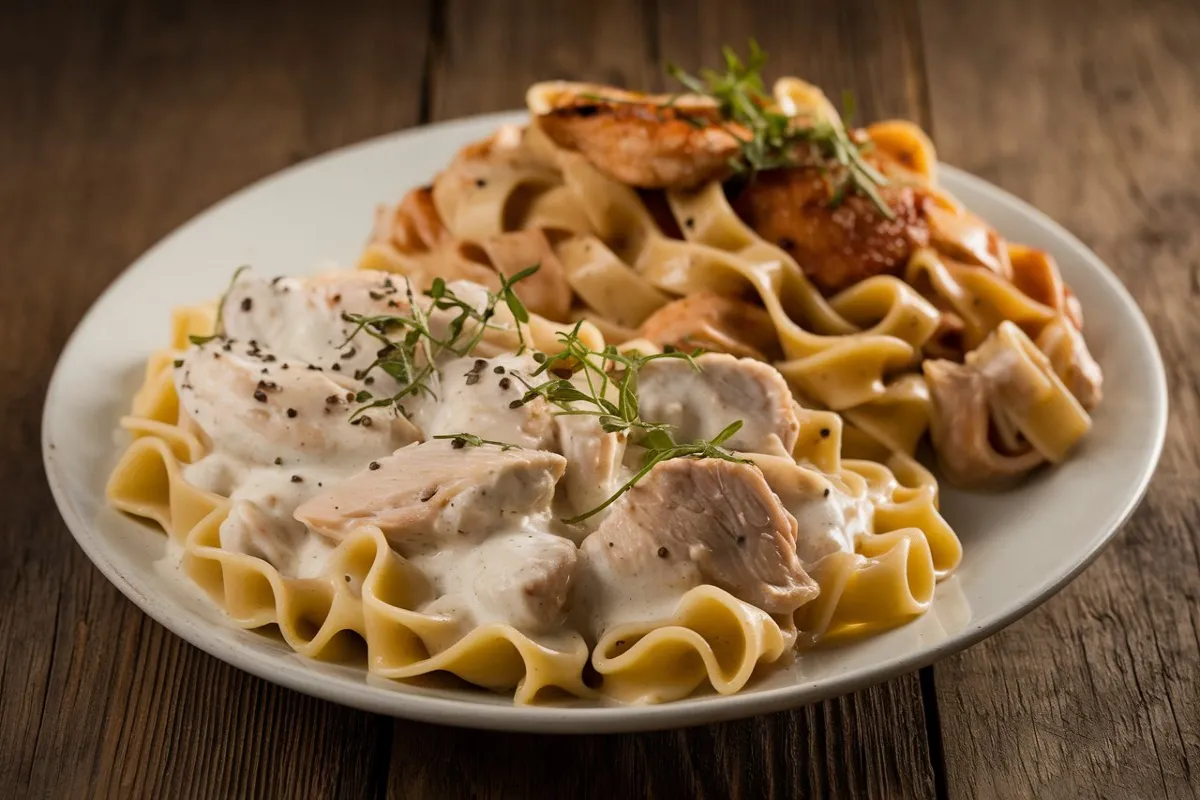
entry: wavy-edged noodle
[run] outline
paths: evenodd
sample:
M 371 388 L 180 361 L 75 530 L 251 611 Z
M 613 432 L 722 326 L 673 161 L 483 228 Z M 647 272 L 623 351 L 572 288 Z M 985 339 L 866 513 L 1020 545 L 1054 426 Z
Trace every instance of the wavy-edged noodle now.
M 1026 295 L 1066 316 L 1077 329 L 1083 330 L 1083 316 L 1080 304 L 1062 278 L 1055 259 L 1044 250 L 1009 242 L 1007 248 L 1012 267 L 1012 282 Z
M 891 178 L 917 180 L 931 185 L 937 183 L 937 155 L 935 147 L 926 133 L 914 123 L 904 120 L 886 120 L 867 125 L 865 130 L 877 153 L 885 157 L 884 170 Z
M 840 473 L 843 484 L 856 496 L 867 496 L 873 503 L 872 533 L 856 537 L 854 552 L 836 551 L 820 559 L 809 571 L 822 589 L 816 600 L 797 610 L 796 623 L 805 644 L 855 635 L 866 635 L 904 622 L 928 610 L 937 581 L 952 573 L 962 558 L 961 542 L 936 509 L 936 488 L 917 470 L 906 476 L 923 482 L 917 486 L 903 486 L 886 466 L 873 462 L 846 460 Z
M 1037 337 L 1036 345 L 1048 358 L 1055 372 L 1084 408 L 1091 411 L 1101 401 L 1103 377 L 1099 366 L 1090 353 L 1077 326 L 1065 316 L 1060 316 L 1046 326 Z
M 357 268 L 401 274 L 420 287 L 428 287 L 436 276 L 446 280 L 470 280 L 493 289 L 499 285 L 494 271 L 468 257 L 461 243 L 451 237 L 442 224 L 433 205 L 430 188 L 422 187 L 410 191 L 394 209 L 378 208 L 372 238 L 358 260 Z
M 877 534 L 908 528 L 919 530 L 929 544 L 935 578 L 940 579 L 949 575 L 961 561 L 962 552 L 961 542 L 937 510 L 935 500 L 936 488 L 925 470 L 914 470 L 905 475 L 902 482 L 890 467 L 871 461 L 843 460 L 843 469 L 862 477 L 865 482 L 867 495 L 874 503 L 874 528 Z M 902 456 L 895 463 L 898 468 L 904 469 Z
M 561 263 L 570 286 L 591 311 L 615 325 L 635 329 L 649 316 L 668 302 L 669 297 L 624 263 L 599 239 L 592 235 L 577 235 L 562 240 L 555 247 L 555 254 Z
M 772 616 L 716 587 L 706 585 L 693 588 L 681 598 L 674 614 L 667 619 L 617 625 L 603 634 L 595 648 L 592 664 L 603 677 L 604 693 L 626 702 L 645 703 L 665 702 L 685 697 L 706 682 L 721 694 L 731 694 L 743 688 L 759 666 L 776 662 L 790 649 L 796 634 L 788 621 L 782 627 Z
M 885 446 L 887 451 L 912 455 L 928 427 L 932 409 L 928 387 L 921 375 L 907 374 L 888 384 L 883 394 L 869 403 L 841 412 L 847 421 L 876 441 Z
M 930 432 L 944 471 L 959 484 L 970 485 L 1021 475 L 1042 461 L 1060 462 L 1091 427 L 1088 414 L 1059 378 L 1046 354 L 1042 353 L 1016 325 L 1006 321 L 976 350 L 968 354 L 964 366 L 947 361 L 926 361 L 925 370 L 935 410 Z M 993 444 L 992 433 L 999 439 L 1000 448 Z
M 544 191 L 562 183 L 561 178 L 555 171 L 545 168 L 522 147 L 522 130 L 515 126 L 504 126 L 489 139 L 463 149 L 433 183 L 433 200 L 441 221 L 456 239 L 477 242 L 512 229 L 506 222 L 510 203 L 523 201 L 520 195 L 523 190 Z
M 1032 299 L 1007 280 L 986 268 L 966 264 L 944 257 L 932 248 L 922 248 L 913 254 L 906 269 L 906 280 L 920 290 L 933 294 L 953 311 L 962 322 L 962 344 L 964 351 L 975 350 L 1003 321 L 1012 321 L 1026 330 L 1038 331 L 1057 316 L 1057 311 Z
M 713 293 L 695 293 L 676 300 L 658 310 L 642 323 L 641 335 L 664 346 L 671 345 L 685 350 L 697 347 L 708 350 L 765 361 L 778 356 L 778 338 L 771 318 L 759 307 L 742 300 Z
M 919 531 L 909 529 L 891 532 L 871 537 L 862 544 L 858 553 L 837 552 L 825 557 L 812 568 L 812 575 L 823 590 L 817 599 L 797 612 L 796 625 L 801 632 L 800 643 L 809 645 L 856 635 L 865 635 L 901 624 L 927 611 L 931 603 L 936 582 L 928 543 Z
M 510 626 L 494 624 L 464 630 L 458 621 L 413 610 L 432 593 L 422 573 L 390 549 L 378 528 L 361 527 L 336 548 L 319 577 L 287 578 L 263 559 L 223 549 L 219 529 L 229 511 L 228 499 L 190 486 L 182 477 L 182 466 L 203 452 L 201 445 L 185 453 L 173 442 L 169 424 L 160 420 L 137 418 L 141 435 L 129 446 L 110 477 L 107 493 L 110 504 L 122 511 L 157 522 L 183 549 L 182 562 L 185 572 L 222 606 L 236 625 L 250 629 L 275 624 L 290 648 L 312 658 L 341 658 L 355 651 L 354 638 L 366 641 L 369 670 L 384 677 L 406 678 L 444 670 L 479 686 L 499 691 L 513 690 L 516 703 L 534 702 L 547 689 L 578 696 L 595 695 L 581 680 L 589 649 L 579 634 L 568 634 L 539 640 Z M 172 383 L 159 381 L 157 370 L 141 395 L 174 391 Z
M 842 438 L 844 434 L 844 422 L 842 416 L 834 412 L 804 408 L 797 403 L 794 407 L 799 425 L 796 443 L 793 448 L 792 457 L 797 463 L 811 465 L 820 471 L 829 474 L 839 473 L 841 464 Z
M 532 265 L 538 265 L 538 270 L 520 282 L 517 291 L 529 310 L 551 320 L 562 322 L 567 319 L 572 303 L 572 289 L 561 263 L 543 230 L 534 228 L 517 230 L 488 237 L 478 243 L 492 269 L 508 279 Z

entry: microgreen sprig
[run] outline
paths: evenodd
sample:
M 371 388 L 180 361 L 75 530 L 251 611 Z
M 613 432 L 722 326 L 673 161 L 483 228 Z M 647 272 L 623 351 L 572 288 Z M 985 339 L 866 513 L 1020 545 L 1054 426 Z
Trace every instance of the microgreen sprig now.
M 743 425 L 743 420 L 735 420 L 710 440 L 700 440 L 683 444 L 675 444 L 668 433 L 659 430 L 642 440 L 646 450 L 643 466 L 608 498 L 597 506 L 579 515 L 563 520 L 565 524 L 576 524 L 589 518 L 609 507 L 638 483 L 659 463 L 677 458 L 714 458 L 739 463 L 751 463 L 720 446 L 739 431 Z
M 424 295 L 430 299 L 432 309 L 456 312 L 448 323 L 444 337 L 440 337 L 433 332 L 427 311 L 416 301 L 410 284 L 405 287 L 409 307 L 404 313 L 373 315 L 343 313 L 342 319 L 354 326 L 339 347 L 345 348 L 359 333 L 365 333 L 383 345 L 370 365 L 356 372 L 355 377 L 361 380 L 378 368 L 401 385 L 397 392 L 388 396 L 376 398 L 368 391 L 359 392 L 358 402 L 363 403 L 351 416 L 352 422 L 371 409 L 391 406 L 405 414 L 401 401 L 410 396 L 424 394 L 437 398 L 430 381 L 438 374 L 436 362 L 446 352 L 462 357 L 473 351 L 488 330 L 503 330 L 492 322 L 498 304 L 503 301 L 513 315 L 521 352 L 526 348 L 522 326 L 529 322 L 531 316 L 513 287 L 537 272 L 541 264 L 535 264 L 507 278 L 500 275 L 501 289 L 499 293 L 488 292 L 483 311 L 479 311 L 474 304 L 458 296 L 442 278 L 436 278 Z M 394 339 L 391 334 L 403 330 L 403 338 Z
M 518 445 L 500 441 L 485 439 L 470 433 L 461 432 L 453 434 L 436 435 L 432 437 L 433 439 L 444 440 L 451 440 L 452 445 L 456 448 L 461 448 L 465 446 L 480 447 L 485 445 L 489 445 L 498 447 L 503 451 L 515 449 L 523 449 Z
M 202 345 L 219 338 L 224 338 L 224 308 L 225 302 L 241 274 L 250 268 L 249 265 L 242 265 L 235 270 L 226 289 L 222 294 L 217 306 L 217 312 L 214 327 L 214 331 L 211 335 L 205 336 L 190 335 L 189 340 L 192 344 Z

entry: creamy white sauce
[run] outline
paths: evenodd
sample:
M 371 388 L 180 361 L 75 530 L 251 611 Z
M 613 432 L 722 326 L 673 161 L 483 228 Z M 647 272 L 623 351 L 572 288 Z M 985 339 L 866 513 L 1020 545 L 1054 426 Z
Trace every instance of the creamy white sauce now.
M 452 546 L 414 557 L 410 560 L 429 578 L 439 596 L 423 609 L 427 612 L 459 616 L 474 624 L 507 623 L 529 632 L 549 632 L 562 627 L 565 618 L 556 601 L 569 591 L 570 580 L 562 582 L 563 591 L 527 592 L 525 586 L 543 579 L 557 569 L 575 570 L 576 546 L 562 537 L 546 532 L 547 519 L 534 517 L 493 533 L 474 546 Z
M 441 366 L 441 376 L 433 386 L 434 395 L 424 395 L 411 404 L 412 420 L 430 437 L 468 432 L 483 439 L 505 442 L 529 449 L 552 449 L 554 441 L 554 410 L 541 398 L 513 409 L 510 404 L 521 399 L 527 390 L 526 383 L 535 385 L 545 379 L 530 377 L 539 365 L 530 356 L 507 354 L 488 358 L 471 355 L 446 361 Z
M 379 396 L 397 389 L 376 372 L 370 384 L 355 374 L 373 362 L 380 342 L 362 333 L 345 343 L 352 327 L 341 314 L 407 313 L 404 279 L 355 271 L 305 280 L 239 280 L 222 307 L 228 338 L 190 349 L 174 373 L 183 411 L 211 440 L 212 452 L 183 471 L 187 482 L 230 498 L 232 509 L 220 532 L 222 548 L 265 559 L 287 577 L 323 576 L 337 542 L 313 531 L 293 517 L 298 506 L 412 442 L 459 433 L 567 455 L 568 466 L 550 505 L 531 513 L 486 520 L 477 517 L 498 506 L 462 494 L 463 504 L 442 510 L 435 526 L 463 536 L 443 536 L 403 553 L 430 581 L 436 596 L 422 611 L 453 616 L 467 624 L 506 623 L 542 637 L 565 631 L 569 624 L 596 638 L 616 624 L 669 618 L 683 593 L 701 583 L 698 571 L 687 559 L 655 559 L 616 571 L 589 536 L 605 515 L 573 528 L 559 521 L 600 505 L 642 465 L 642 449 L 626 446 L 625 437 L 605 434 L 591 417 L 558 417 L 543 400 L 511 405 L 547 376 L 533 377 L 538 365 L 529 355 L 459 356 L 450 352 L 432 353 L 439 371 L 428 392 L 405 401 L 410 420 L 389 409 L 370 411 L 367 424 L 350 424 L 360 390 Z M 745 436 L 767 450 L 781 450 L 778 430 L 787 435 L 788 420 L 747 418 L 747 410 L 774 403 L 760 387 L 750 387 L 747 401 L 725 376 L 719 392 L 684 364 L 677 381 L 655 380 L 647 403 L 656 421 L 672 422 L 708 438 L 734 418 L 746 419 Z M 855 499 L 822 478 L 816 494 L 784 482 L 774 488 L 798 523 L 797 551 L 806 566 L 836 550 L 853 550 L 855 538 L 871 531 L 871 499 Z M 481 312 L 488 296 L 480 286 L 457 282 L 451 288 Z M 429 327 L 443 337 L 456 311 L 432 311 Z
M 576 608 L 572 618 L 581 629 L 597 640 L 616 625 L 669 619 L 674 613 L 681 597 L 689 590 L 702 582 L 694 564 L 684 559 L 645 561 L 618 571 L 601 550 L 604 545 L 595 537 L 584 541 L 581 550 L 581 576 Z

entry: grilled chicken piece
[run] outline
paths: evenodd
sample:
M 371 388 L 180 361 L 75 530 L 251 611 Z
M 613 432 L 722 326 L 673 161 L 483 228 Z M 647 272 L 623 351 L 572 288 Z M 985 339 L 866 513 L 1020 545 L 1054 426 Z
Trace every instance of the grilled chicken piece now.
M 876 274 L 893 274 L 902 269 L 913 250 L 928 243 L 930 230 L 921 216 L 919 196 L 912 188 L 891 183 L 877 189 L 895 217 L 888 220 L 867 196 L 848 192 L 839 203 L 832 203 L 834 191 L 823 167 L 801 166 L 761 172 L 734 197 L 732 204 L 737 214 L 763 238 L 780 246 L 796 260 L 806 275 L 823 294 L 833 294 Z
M 659 309 L 643 322 L 640 331 L 642 337 L 662 347 L 669 345 L 685 350 L 696 348 L 761 360 L 779 357 L 779 346 L 777 333 L 769 314 L 760 306 L 711 292 L 699 292 L 671 302 Z
M 771 490 L 761 472 L 752 465 L 713 459 L 676 459 L 659 464 L 625 496 L 597 530 L 584 541 L 582 549 L 598 575 L 608 573 L 624 583 L 678 583 L 680 573 L 690 574 L 692 585 L 713 584 L 770 613 L 789 614 L 817 596 L 819 588 L 802 567 L 795 550 L 796 523 Z
M 790 458 L 746 454 L 759 468 L 768 484 L 797 523 L 796 552 L 805 568 L 809 569 L 826 555 L 835 552 L 854 552 L 857 536 L 871 533 L 873 525 L 873 509 L 868 499 L 851 496 L 839 479 L 798 464 Z
M 729 161 L 741 148 L 736 134 L 746 132 L 737 125 L 720 124 L 720 114 L 712 100 L 691 94 L 677 97 L 668 108 L 665 104 L 672 98 L 624 91 L 612 87 L 562 82 L 535 84 L 526 95 L 539 127 L 558 146 L 581 153 L 592 165 L 618 182 L 641 188 L 687 189 L 729 176 Z
M 468 432 L 482 438 L 530 449 L 542 449 L 551 446 L 555 435 L 553 408 L 541 397 L 512 409 L 509 404 L 524 397 L 526 386 L 517 376 L 528 377 L 539 365 L 529 357 L 509 354 L 488 358 L 469 356 L 449 361 L 442 366 L 442 376 L 437 389 L 437 397 L 423 397 L 414 404 L 413 419 L 428 437 Z
M 434 440 L 397 450 L 392 456 L 378 460 L 372 466 L 312 498 L 296 510 L 296 520 L 337 541 L 363 523 L 378 526 L 403 556 L 418 554 L 441 544 L 479 542 L 493 531 L 513 523 L 517 518 L 548 511 L 555 484 L 565 471 L 565 458 L 549 452 L 520 449 L 504 450 L 496 446 L 456 446 L 451 440 Z
M 383 315 L 407 313 L 406 283 L 402 277 L 372 270 L 359 270 L 319 275 L 305 279 L 293 278 L 265 279 L 243 278 L 235 283 L 225 297 L 222 315 L 226 334 L 231 338 L 271 348 L 278 356 L 292 358 L 331 370 L 337 364 L 337 370 L 349 375 L 373 362 L 378 345 L 363 332 L 345 347 L 341 346 L 355 327 L 342 318 L 343 314 Z
M 469 550 L 440 553 L 426 561 L 426 566 L 442 596 L 424 609 L 428 613 L 451 613 L 465 606 L 477 624 L 501 621 L 531 633 L 552 631 L 564 625 L 579 551 L 573 541 L 540 530 L 491 537 Z M 439 570 L 435 560 L 442 559 L 454 565 L 443 571 Z
M 176 385 L 182 408 L 221 451 L 253 465 L 272 466 L 277 458 L 287 464 L 315 457 L 326 463 L 360 463 L 420 439 L 418 430 L 407 420 L 385 411 L 368 412 L 369 424 L 351 425 L 348 420 L 349 410 L 356 407 L 353 391 L 333 378 L 335 373 L 309 370 L 301 363 L 279 359 L 270 352 L 243 342 L 214 340 L 187 352 L 176 370 Z
M 789 456 L 797 440 L 799 429 L 791 392 L 781 374 L 769 365 L 750 359 L 739 359 L 724 354 L 708 353 L 695 358 L 699 371 L 681 359 L 663 359 L 652 361 L 638 375 L 639 414 L 643 420 L 672 424 L 676 441 L 683 442 L 712 438 L 736 420 L 743 420 L 743 427 L 723 445 L 733 450 Z
M 623 480 L 622 463 L 626 448 L 627 438 L 624 433 L 609 433 L 604 431 L 595 416 L 560 415 L 555 418 L 560 451 L 568 461 L 566 471 L 560 486 L 571 516 L 581 514 L 600 505 L 618 489 Z M 598 524 L 600 519 L 592 517 Z

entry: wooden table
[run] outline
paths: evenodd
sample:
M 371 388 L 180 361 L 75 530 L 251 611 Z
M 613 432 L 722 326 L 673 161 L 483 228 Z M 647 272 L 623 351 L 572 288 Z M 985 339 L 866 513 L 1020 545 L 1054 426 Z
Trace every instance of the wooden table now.
M 479 797 L 521 796 L 678 797 L 1193 797 L 1200 782 L 1200 355 L 1200 7 L 1187 0 L 704 2 L 484 3 L 379 1 L 358 3 L 104 2 L 66 6 L 22 2 L 0 14 L 0 493 L 0 795 L 70 797 L 112 796 Z M 550 76 L 662 88 L 664 63 L 714 63 L 722 42 L 741 44 L 753 34 L 773 56 L 772 66 L 857 95 L 861 117 L 907 116 L 930 128 L 944 158 L 1032 201 L 1084 239 L 1117 271 L 1145 310 L 1167 359 L 1173 404 L 1169 440 L 1149 495 L 1115 544 L 1072 586 L 1015 625 L 957 657 L 859 693 L 786 713 L 697 729 L 641 735 L 550 738 L 460 731 L 366 714 L 296 694 L 235 670 L 180 641 L 125 600 L 82 555 L 56 513 L 40 467 L 38 427 L 45 385 L 65 338 L 97 294 L 144 249 L 211 203 L 262 176 L 335 147 L 411 125 L 521 105 L 525 85 Z

